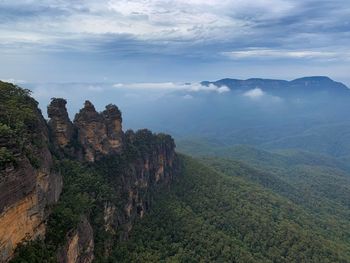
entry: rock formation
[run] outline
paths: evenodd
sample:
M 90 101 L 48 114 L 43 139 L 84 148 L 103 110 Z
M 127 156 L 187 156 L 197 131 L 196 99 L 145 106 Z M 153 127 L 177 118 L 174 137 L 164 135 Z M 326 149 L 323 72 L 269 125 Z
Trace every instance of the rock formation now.
M 73 134 L 74 130 L 72 122 L 70 121 L 66 107 L 66 100 L 58 98 L 53 98 L 48 108 L 48 116 L 50 119 L 48 123 L 51 131 L 53 131 L 51 135 L 56 147 L 65 147 L 71 143 L 73 139 Z
M 120 233 L 118 239 L 126 240 L 134 223 L 137 218 L 142 218 L 149 209 L 152 202 L 151 192 L 158 186 L 168 185 L 173 178 L 176 168 L 175 144 L 171 136 L 162 134 L 156 135 L 146 129 L 135 132 L 129 130 L 125 134 L 122 130 L 122 118 L 119 109 L 114 105 L 107 105 L 103 112 L 98 113 L 91 102 L 86 101 L 84 107 L 75 117 L 74 126 L 77 131 L 77 140 L 84 154 L 84 160 L 90 162 L 103 162 L 103 166 L 106 167 L 106 177 L 110 178 L 110 184 L 119 198 L 118 205 L 109 200 L 103 204 L 103 227 L 95 226 L 95 235 L 104 230 L 110 238 L 104 241 L 103 250 L 106 258 L 115 244 L 116 232 Z M 62 263 L 67 262 L 66 258 L 75 258 L 74 262 L 83 262 L 77 251 L 83 252 L 78 247 L 77 235 L 67 236 L 67 242 L 59 257 Z M 110 161 L 103 158 L 110 157 Z M 74 233 L 80 233 L 76 229 Z
M 91 263 L 94 258 L 94 241 L 93 230 L 88 220 L 84 216 L 78 225 L 77 229 L 71 232 L 67 238 L 67 242 L 65 246 L 58 252 L 58 262 L 63 263 Z
M 48 213 L 47 206 L 57 202 L 62 188 L 62 180 L 61 176 L 53 171 L 53 162 L 51 153 L 48 146 L 49 142 L 48 129 L 45 121 L 33 100 L 26 98 L 28 101 L 26 105 L 29 109 L 32 116 L 30 126 L 29 124 L 21 131 L 23 138 L 19 141 L 18 135 L 9 133 L 9 136 L 0 136 L 0 149 L 4 149 L 13 155 L 13 162 L 5 165 L 5 167 L 0 167 L 0 262 L 6 262 L 12 255 L 14 250 L 18 244 L 24 240 L 32 240 L 38 237 L 43 237 L 46 229 L 45 223 Z M 24 145 L 20 144 L 26 138 Z M 8 87 L 9 91 L 15 88 Z
M 142 218 L 151 206 L 153 192 L 161 186 L 168 186 L 174 176 L 176 169 L 175 141 L 168 135 L 154 134 L 147 130 L 122 132 L 122 114 L 115 105 L 107 105 L 103 112 L 98 113 L 92 103 L 88 101 L 76 116 L 73 123 L 69 119 L 66 107 L 66 100 L 53 98 L 48 108 L 49 123 L 46 123 L 36 103 L 24 90 L 10 85 L 11 92 L 5 95 L 12 96 L 15 90 L 26 107 L 22 112 L 10 107 L 5 114 L 0 113 L 0 263 L 9 261 L 19 243 L 44 237 L 48 226 L 46 222 L 50 214 L 52 205 L 58 202 L 64 182 L 53 161 L 53 154 L 60 160 L 67 157 L 74 162 L 91 167 L 104 167 L 103 180 L 108 180 L 108 185 L 114 192 L 115 199 L 103 200 L 92 214 L 82 212 L 80 222 L 70 229 L 63 238 L 63 243 L 57 243 L 57 261 L 61 263 L 91 263 L 98 253 L 99 258 L 108 258 L 112 248 L 120 240 L 126 239 L 136 219 Z M 19 134 L 14 134 L 9 126 L 8 116 L 12 115 L 11 110 L 15 112 L 16 121 L 25 129 Z M 96 237 L 101 234 L 109 238 L 98 244 L 98 252 L 96 252 Z M 97 224 L 96 220 L 101 220 L 101 224 Z M 0 81 L 0 91 L 3 91 Z M 85 194 L 95 194 L 83 192 Z
M 121 151 L 122 147 L 123 140 L 122 121 L 121 113 L 119 109 L 115 105 L 111 104 L 110 103 L 102 113 L 106 127 L 107 132 L 108 144 L 108 148 L 109 146 L 108 152 L 114 153 L 118 153 Z
M 123 139 L 121 114 L 118 108 L 114 105 L 108 105 L 105 111 L 101 113 L 96 112 L 95 108 L 90 101 L 86 101 L 84 107 L 75 117 L 74 124 L 76 126 L 78 134 L 78 141 L 82 146 L 84 153 L 84 158 L 88 161 L 92 162 L 104 155 L 116 153 L 120 153 L 122 149 L 122 145 Z

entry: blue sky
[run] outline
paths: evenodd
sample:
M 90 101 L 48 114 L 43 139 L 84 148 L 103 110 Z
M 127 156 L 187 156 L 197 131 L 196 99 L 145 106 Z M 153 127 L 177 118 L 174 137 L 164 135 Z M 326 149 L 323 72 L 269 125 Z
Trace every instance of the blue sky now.
M 207 80 L 214 80 L 225 77 L 241 78 L 258 77 L 288 79 L 309 75 L 326 75 L 350 85 L 350 0 L 223 0 L 219 1 L 201 0 L 108 0 L 0 0 L 0 80 L 14 80 L 19 83 L 34 82 L 101 82 L 122 83 L 151 82 L 179 82 Z

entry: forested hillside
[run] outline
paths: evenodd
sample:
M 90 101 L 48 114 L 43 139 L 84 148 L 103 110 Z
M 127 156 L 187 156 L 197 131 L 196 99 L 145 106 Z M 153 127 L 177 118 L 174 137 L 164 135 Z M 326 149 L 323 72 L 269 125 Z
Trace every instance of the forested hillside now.
M 239 163 L 235 163 L 225 171 L 232 171 L 226 174 L 191 158 L 182 156 L 183 172 L 168 193 L 159 194 L 151 213 L 138 223 L 131 233 L 131 240 L 117 247 L 114 252 L 115 259 L 124 262 L 350 262 L 350 256 L 348 227 L 341 224 L 349 221 L 345 216 L 341 222 L 340 217 L 328 218 L 321 218 L 307 208 L 272 189 L 250 179 L 251 177 L 260 175 L 258 171 Z M 226 163 L 210 162 L 213 166 L 224 171 L 228 167 Z

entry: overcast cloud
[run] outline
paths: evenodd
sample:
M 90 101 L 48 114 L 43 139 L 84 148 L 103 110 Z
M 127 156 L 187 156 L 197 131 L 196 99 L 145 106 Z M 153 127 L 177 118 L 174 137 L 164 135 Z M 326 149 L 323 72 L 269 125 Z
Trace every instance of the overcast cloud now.
M 0 68 L 0 79 L 20 79 L 32 82 L 47 81 L 87 81 L 140 82 L 197 81 L 208 79 L 212 80 L 222 77 L 274 77 L 291 79 L 303 75 L 327 75 L 347 82 L 350 48 L 350 2 L 346 0 L 226 0 L 219 1 L 201 0 L 112 0 L 108 1 L 94 0 L 2 0 L 0 4 L 0 54 L 2 61 Z

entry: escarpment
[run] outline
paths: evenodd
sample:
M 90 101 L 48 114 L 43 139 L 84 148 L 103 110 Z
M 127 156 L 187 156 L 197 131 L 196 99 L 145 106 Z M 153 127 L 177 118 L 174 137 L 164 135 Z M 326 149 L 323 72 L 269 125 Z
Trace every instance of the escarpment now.
M 49 142 L 48 129 L 44 119 L 37 107 L 37 103 L 29 96 L 29 91 L 21 89 L 9 83 L 0 82 L 0 194 L 0 262 L 4 262 L 8 261 L 19 243 L 25 240 L 32 240 L 39 237 L 44 237 L 46 229 L 45 221 L 49 214 L 48 206 L 58 201 L 59 196 L 62 188 L 62 177 L 54 171 L 53 159 L 49 147 Z
M 96 242 L 93 256 L 99 258 L 108 258 L 114 246 L 121 240 L 126 240 L 134 223 L 138 218 L 142 218 L 149 209 L 152 203 L 152 196 L 158 189 L 169 185 L 176 172 L 177 164 L 174 141 L 169 135 L 161 134 L 154 134 L 146 129 L 135 132 L 128 130 L 125 134 L 122 130 L 122 119 L 120 110 L 114 105 L 107 105 L 104 111 L 99 114 L 91 102 L 86 101 L 83 107 L 75 117 L 73 127 L 76 134 L 76 143 L 68 146 L 74 148 L 70 152 L 82 152 L 82 158 L 90 168 L 91 172 L 97 177 L 101 176 L 101 180 L 105 182 L 106 191 L 113 193 L 102 201 L 92 197 L 98 210 L 93 211 L 90 215 L 86 214 L 82 215 L 90 220 L 94 234 L 94 238 L 104 242 Z M 64 249 L 60 249 L 60 262 L 89 262 L 81 259 L 77 251 L 83 251 L 77 244 L 77 236 L 67 233 Z M 74 261 L 66 261 L 67 258 L 72 258 L 69 251 L 74 251 Z M 67 145 L 61 145 L 61 150 L 67 149 Z M 66 107 L 62 104 L 61 111 L 65 111 Z M 52 104 L 56 104 L 57 99 L 53 99 Z M 96 190 L 94 185 L 88 185 Z M 85 235 L 80 230 L 80 236 Z M 77 229 L 73 233 L 79 233 Z M 50 132 L 55 134 L 54 130 Z M 76 249 L 68 249 L 72 247 Z
M 49 257 L 52 262 L 91 262 L 95 260 L 108 260 L 115 246 L 122 240 L 127 239 L 135 221 L 142 218 L 152 205 L 154 195 L 162 189 L 168 188 L 177 171 L 177 159 L 174 140 L 167 134 L 154 134 L 147 130 L 123 132 L 121 111 L 114 104 L 107 105 L 104 111 L 98 113 L 91 102 L 86 101 L 83 108 L 76 115 L 73 122 L 69 119 L 65 99 L 53 98 L 48 108 L 49 121 L 46 123 L 35 101 L 29 96 L 29 92 L 12 85 L 5 88 L 1 85 L 1 93 L 5 94 L 6 106 L 1 100 L 0 153 L 0 262 L 6 262 L 13 258 L 15 262 L 20 262 L 36 251 L 44 257 Z M 15 126 L 13 119 L 7 119 L 10 115 L 18 122 Z M 13 99 L 14 89 L 19 96 Z M 19 244 L 23 244 L 19 250 L 14 251 Z M 4 112 L 2 107 L 6 108 L 6 115 Z

